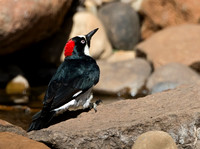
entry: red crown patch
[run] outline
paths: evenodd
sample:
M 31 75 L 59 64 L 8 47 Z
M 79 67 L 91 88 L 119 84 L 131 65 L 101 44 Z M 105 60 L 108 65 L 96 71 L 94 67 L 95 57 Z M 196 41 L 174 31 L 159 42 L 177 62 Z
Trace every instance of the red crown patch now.
M 65 48 L 65 49 L 64 53 L 65 57 L 70 56 L 72 55 L 75 44 L 76 43 L 72 40 L 70 40 L 66 43 Z

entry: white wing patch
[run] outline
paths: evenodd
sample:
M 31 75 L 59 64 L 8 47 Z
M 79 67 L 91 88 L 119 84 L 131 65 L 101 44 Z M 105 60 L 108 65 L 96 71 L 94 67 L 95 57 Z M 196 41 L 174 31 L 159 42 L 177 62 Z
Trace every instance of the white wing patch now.
M 73 98 L 78 96 L 78 95 L 82 93 L 82 89 L 81 91 L 79 91 L 72 96 Z
M 70 108 L 68 107 L 75 106 L 77 103 L 78 102 L 74 99 L 69 102 L 60 107 L 53 110 L 54 111 L 56 111 L 56 114 L 60 114 L 64 112 L 68 109 Z

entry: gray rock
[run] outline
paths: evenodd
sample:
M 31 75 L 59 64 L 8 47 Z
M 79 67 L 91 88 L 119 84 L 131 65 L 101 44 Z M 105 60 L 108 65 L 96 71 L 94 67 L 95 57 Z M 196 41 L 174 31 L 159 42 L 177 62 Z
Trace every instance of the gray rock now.
M 131 148 L 137 137 L 145 132 L 153 130 L 161 130 L 168 133 L 174 140 L 179 145 L 180 149 L 187 147 L 193 148 L 197 145 L 197 141 L 199 138 L 200 114 L 199 110 L 200 104 L 200 81 L 196 84 L 192 84 L 183 86 L 176 89 L 151 95 L 135 100 L 126 100 L 120 101 L 110 104 L 98 106 L 96 114 L 93 110 L 87 113 L 83 113 L 77 118 L 68 120 L 38 131 L 33 131 L 28 133 L 29 137 L 35 140 L 46 143 L 53 147 L 61 149 L 80 148 Z
M 151 68 L 149 63 L 145 60 L 144 59 L 136 58 L 136 59 L 118 62 L 108 63 L 110 62 L 102 61 L 98 61 L 98 64 L 100 68 L 100 80 L 98 84 L 94 87 L 94 91 L 102 94 L 119 95 L 119 96 L 129 94 L 127 95 L 135 96 L 140 93 L 140 89 L 145 85 L 145 81 L 146 81 L 151 72 Z
M 148 90 L 152 93 L 159 92 L 166 90 L 173 89 L 180 85 L 186 84 L 193 83 L 199 80 L 200 80 L 200 76 L 194 71 L 190 68 L 182 64 L 176 63 L 170 63 L 170 64 L 163 66 L 155 70 L 149 78 L 148 77 L 147 86 Z
M 114 48 L 119 49 L 129 50 L 134 48 L 135 45 L 139 42 L 140 36 L 140 30 L 139 19 L 138 14 L 134 11 L 132 7 L 127 4 L 122 3 L 118 2 L 114 2 L 106 5 L 101 8 L 100 9 L 98 13 L 98 14 L 104 25 L 107 32 L 107 34 Z
M 6 121 L 0 119 L 0 132 L 11 132 L 19 135 L 26 136 L 27 136 L 27 134 L 25 130 L 24 130 L 20 127 L 14 125 Z

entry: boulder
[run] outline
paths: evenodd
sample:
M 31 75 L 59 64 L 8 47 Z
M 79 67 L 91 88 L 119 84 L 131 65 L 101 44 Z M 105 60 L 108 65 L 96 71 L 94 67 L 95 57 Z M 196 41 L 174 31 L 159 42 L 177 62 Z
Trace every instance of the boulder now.
M 141 90 L 144 86 L 147 79 L 151 72 L 151 66 L 146 60 L 138 58 L 136 59 L 123 61 L 115 62 L 110 63 L 105 61 L 99 61 L 97 62 L 100 68 L 100 80 L 98 84 L 94 87 L 94 92 L 105 94 L 122 96 L 125 95 L 130 95 L 133 97 L 140 93 Z
M 134 149 L 177 149 L 177 147 L 173 139 L 168 133 L 161 131 L 149 131 L 139 136 L 135 142 L 133 147 L 131 148 Z
M 200 82 L 200 76 L 195 71 L 188 67 L 182 64 L 176 63 L 171 63 L 166 65 L 165 65 L 155 70 L 148 79 L 147 84 L 147 89 L 152 93 L 159 92 L 170 89 L 173 89 L 180 85 L 194 83 L 199 80 Z
M 50 0 L 52 1 L 44 0 L 46 1 L 40 0 L 28 0 L 30 1 L 24 0 L 17 1 L 15 0 L 1 0 L 0 3 L 0 55 L 10 53 L 26 46 L 32 43 L 39 41 L 48 37 L 57 31 L 60 27 L 62 23 L 64 18 L 70 7 L 72 0 Z
M 181 63 L 187 65 L 191 65 L 194 63 L 199 62 L 200 58 L 200 29 L 200 25 L 188 24 L 183 24 L 185 25 L 181 25 L 170 27 L 156 33 L 152 36 L 146 40 L 138 44 L 136 48 L 146 53 L 148 59 L 153 62 L 154 67 L 157 68 L 163 65 L 165 65 L 172 62 L 176 62 Z
M 166 27 L 180 24 L 189 23 L 199 23 L 200 13 L 200 9 L 199 4 L 200 6 L 200 1 L 194 0 L 189 0 L 185 1 L 181 0 L 161 0 L 157 1 L 153 0 L 144 0 L 141 7 L 140 12 L 143 15 L 144 19 L 142 26 L 142 38 L 145 39 L 147 38 L 155 32 Z
M 140 38 L 140 26 L 138 14 L 136 13 L 132 7 L 127 4 L 126 4 L 119 2 L 112 2 L 114 3 L 110 3 L 100 8 L 98 15 L 102 21 L 105 27 L 107 34 L 112 45 L 115 49 L 132 50 L 137 43 L 139 42 Z
M 9 94 L 25 94 L 28 88 L 29 88 L 29 84 L 27 80 L 22 75 L 18 75 L 9 82 L 8 83 L 6 87 L 6 93 Z
M 6 121 L 0 119 L 0 132 L 11 132 L 19 135 L 26 136 L 27 136 L 27 134 L 25 130 L 24 130 L 20 127 L 14 125 Z
M 13 133 L 7 132 L 0 132 L 0 148 L 5 149 L 25 149 L 29 148 L 34 149 L 50 149 L 50 148 L 43 144 L 30 139 L 23 136 L 18 135 Z
M 111 55 L 112 51 L 112 48 L 108 39 L 106 33 L 102 24 L 100 20 L 96 16 L 91 13 L 87 12 L 77 12 L 73 17 L 73 24 L 69 39 L 79 35 L 85 35 L 91 31 L 97 28 L 99 28 L 99 29 L 92 38 L 91 42 L 90 51 L 91 56 L 97 59 L 98 58 L 105 58 Z M 64 58 L 64 54 L 62 54 L 61 59 L 63 62 Z
M 133 60 L 136 56 L 135 51 L 120 50 L 119 51 L 115 51 L 110 57 L 105 60 L 108 62 L 118 62 L 122 61 Z
M 78 118 L 70 119 L 47 128 L 36 131 L 32 131 L 28 133 L 29 137 L 35 140 L 49 144 L 53 148 L 65 149 L 76 148 L 131 148 L 138 136 L 149 131 L 155 130 L 167 132 L 173 139 L 179 147 L 180 149 L 185 148 L 194 148 L 198 145 L 197 140 L 199 140 L 200 112 L 200 82 L 196 82 L 196 84 L 184 85 L 177 88 L 176 89 L 158 93 L 134 100 L 124 100 L 105 105 L 104 104 L 98 105 L 96 114 L 93 110 L 87 113 L 82 113 Z

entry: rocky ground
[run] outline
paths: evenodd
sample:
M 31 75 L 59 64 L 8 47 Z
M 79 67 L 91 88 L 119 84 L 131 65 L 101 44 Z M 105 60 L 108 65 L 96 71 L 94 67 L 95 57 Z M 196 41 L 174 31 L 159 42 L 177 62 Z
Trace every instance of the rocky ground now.
M 199 103 L 200 95 L 200 27 L 199 23 L 200 17 L 199 1 L 194 0 L 188 1 L 174 0 L 162 0 L 158 1 L 148 0 L 92 0 L 78 1 L 66 0 L 38 1 L 32 0 L 28 1 L 22 0 L 0 0 L 0 11 L 0 141 L 0 148 L 27 148 L 27 144 L 34 148 L 122 148 L 145 149 L 196 149 L 200 148 L 200 137 L 199 130 L 200 124 L 199 117 L 200 107 Z M 99 28 L 91 42 L 91 55 L 96 59 L 101 71 L 100 82 L 93 88 L 95 99 L 100 98 L 104 101 L 97 107 L 98 112 L 91 111 L 82 113 L 72 118 L 61 122 L 44 129 L 27 133 L 25 130 L 28 126 L 32 115 L 40 109 L 46 86 L 59 65 L 63 60 L 63 48 L 68 39 L 80 34 L 85 34 L 95 28 Z

